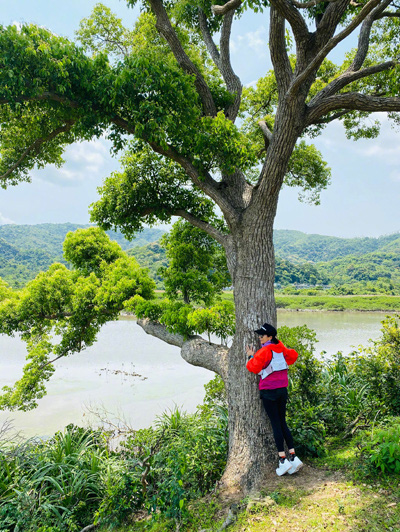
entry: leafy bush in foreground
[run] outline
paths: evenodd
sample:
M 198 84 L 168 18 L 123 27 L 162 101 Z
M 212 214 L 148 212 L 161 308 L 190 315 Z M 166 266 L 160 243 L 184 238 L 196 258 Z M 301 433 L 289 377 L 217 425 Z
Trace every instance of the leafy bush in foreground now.
M 5 532 L 17 531 L 32 532 L 74 532 L 94 523 L 112 528 L 129 521 L 133 513 L 143 510 L 153 514 L 155 519 L 160 512 L 165 516 L 180 520 L 187 511 L 187 502 L 203 495 L 212 489 L 221 476 L 226 463 L 227 447 L 227 412 L 223 406 L 213 404 L 213 398 L 220 393 L 219 387 L 212 382 L 207 385 L 207 400 L 195 414 L 187 414 L 177 409 L 159 416 L 154 428 L 140 430 L 131 434 L 117 452 L 110 452 L 108 444 L 109 434 L 71 425 L 47 441 L 31 440 L 19 446 L 4 441 L 0 447 L 0 531 Z
M 372 430 L 363 432 L 360 436 L 358 444 L 361 464 L 367 474 L 376 474 L 378 471 L 385 476 L 393 474 L 400 475 L 400 456 L 399 452 L 400 430 L 400 418 L 393 418 L 386 421 L 383 425 L 372 429 Z

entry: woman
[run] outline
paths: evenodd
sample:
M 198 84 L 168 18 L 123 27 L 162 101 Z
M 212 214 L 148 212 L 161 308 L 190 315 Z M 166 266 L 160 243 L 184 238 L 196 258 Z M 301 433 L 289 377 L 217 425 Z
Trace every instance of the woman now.
M 286 422 L 286 406 L 288 395 L 287 389 L 288 383 L 288 366 L 296 361 L 298 354 L 295 350 L 286 348 L 277 338 L 277 331 L 272 325 L 265 323 L 261 328 L 255 331 L 259 336 L 262 347 L 256 352 L 247 345 L 246 350 L 248 356 L 247 369 L 251 372 L 260 375 L 259 387 L 261 400 L 272 425 L 273 433 L 279 456 L 279 464 L 276 472 L 279 477 L 285 473 L 294 474 L 304 465 L 295 454 L 292 436 Z M 284 447 L 284 440 L 289 450 L 289 456 L 287 459 Z

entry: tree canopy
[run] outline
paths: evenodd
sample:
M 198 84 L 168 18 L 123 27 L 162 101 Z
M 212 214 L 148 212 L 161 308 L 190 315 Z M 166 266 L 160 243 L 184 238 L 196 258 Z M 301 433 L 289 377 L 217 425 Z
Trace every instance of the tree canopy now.
M 184 221 L 177 221 L 169 233 L 162 237 L 161 244 L 166 250 L 166 255 L 169 260 L 168 267 L 161 268 L 159 272 L 164 280 L 167 296 L 176 299 L 178 292 L 182 293 L 185 303 L 203 303 L 207 306 L 211 305 L 223 288 L 227 288 L 231 282 L 226 263 L 225 251 L 216 242 L 203 231 Z
M 147 225 L 179 216 L 206 232 L 224 248 L 235 295 L 235 335 L 230 349 L 210 345 L 197 338 L 171 336 L 165 327 L 173 314 L 177 320 L 182 313 L 159 313 L 159 323 L 144 317 L 138 322 L 150 333 L 182 346 L 182 355 L 188 361 L 215 371 L 225 380 L 229 410 L 229 458 L 223 481 L 247 490 L 263 484 L 265 471 L 274 454 L 271 433 L 263 417 L 254 378 L 246 372 L 243 359 L 245 345 L 254 342 L 252 330 L 267 320 L 275 325 L 273 225 L 281 188 L 285 185 L 299 187 L 302 199 L 318 203 L 320 191 L 329 184 L 330 170 L 311 142 L 330 122 L 341 120 L 349 138 L 374 137 L 380 132 L 378 123 L 368 121 L 371 113 L 384 111 L 396 123 L 399 117 L 399 8 L 395 0 L 311 0 L 231 0 L 214 4 L 206 0 L 145 0 L 134 28 L 126 28 L 106 7 L 98 5 L 91 16 L 82 22 L 77 35 L 80 46 L 37 26 L 7 27 L 0 30 L 0 177 L 3 188 L 28 179 L 31 169 L 51 163 L 62 164 L 62 152 L 69 143 L 105 135 L 111 140 L 113 153 L 124 150 L 121 170 L 110 176 L 100 190 L 101 198 L 92 207 L 92 218 L 104 228 L 120 227 L 127 236 Z M 269 46 L 272 68 L 252 87 L 244 88 L 231 62 L 231 26 L 249 8 L 263 17 L 269 16 Z M 334 65 L 329 54 L 347 38 L 348 52 L 342 64 Z M 94 271 L 82 278 L 99 289 L 101 282 Z M 223 224 L 215 223 L 215 213 L 223 217 Z M 115 264 L 125 264 L 126 258 L 117 258 Z M 248 416 L 248 405 L 253 405 L 253 416 Z M 63 275 L 57 266 L 51 275 Z M 90 286 L 81 293 L 91 293 Z
M 45 393 L 45 384 L 55 370 L 54 363 L 57 359 L 79 352 L 93 344 L 102 325 L 111 320 L 117 319 L 125 304 L 136 295 L 146 299 L 153 297 L 154 282 L 148 276 L 146 271 L 141 269 L 133 257 L 128 257 L 115 242 L 111 242 L 105 233 L 98 228 L 79 229 L 74 233 L 68 233 L 64 245 L 65 257 L 73 267 L 72 271 L 62 264 L 55 263 L 45 272 L 41 273 L 22 290 L 14 292 L 4 281 L 0 281 L 0 333 L 12 336 L 18 334 L 26 342 L 28 362 L 24 368 L 23 377 L 12 387 L 6 386 L 0 399 L 0 408 L 28 410 L 37 407 L 37 402 Z

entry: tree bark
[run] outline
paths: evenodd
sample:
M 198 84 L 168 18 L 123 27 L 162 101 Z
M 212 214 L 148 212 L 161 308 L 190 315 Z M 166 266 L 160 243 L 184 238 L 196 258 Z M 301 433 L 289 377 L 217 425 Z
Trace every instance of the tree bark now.
M 235 236 L 235 248 L 237 256 L 235 263 L 235 271 L 231 272 L 234 285 L 234 294 L 236 314 L 236 332 L 228 358 L 227 376 L 225 382 L 227 395 L 229 416 L 229 452 L 227 465 L 221 481 L 221 487 L 231 490 L 235 488 L 245 493 L 257 490 L 264 485 L 266 476 L 276 465 L 277 454 L 270 425 L 260 400 L 258 386 L 258 377 L 248 371 L 246 367 L 247 357 L 245 350 L 246 345 L 253 345 L 259 349 L 258 339 L 253 331 L 266 322 L 276 325 L 276 310 L 274 296 L 274 286 L 275 266 L 272 236 L 276 205 L 273 204 L 260 212 L 254 210 L 246 219 L 244 224 L 245 230 L 239 231 Z
M 147 320 L 137 321 L 146 332 L 181 347 L 181 356 L 190 364 L 207 368 L 219 374 L 225 382 L 229 416 L 229 451 L 227 465 L 219 486 L 220 490 L 234 491 L 244 494 L 259 489 L 264 485 L 267 474 L 272 472 L 276 466 L 277 454 L 269 422 L 262 406 L 258 389 L 258 377 L 248 371 L 246 367 L 247 359 L 245 348 L 249 344 L 259 347 L 254 330 L 267 321 L 276 326 L 276 314 L 274 296 L 274 253 L 272 239 L 275 207 L 261 213 L 254 211 L 251 222 L 246 218 L 245 229 L 234 236 L 235 243 L 231 252 L 237 256 L 227 261 L 235 265 L 232 273 L 236 311 L 236 331 L 232 346 L 229 350 L 221 346 L 212 345 L 196 336 L 185 340 L 177 335 L 167 335 L 164 327 Z

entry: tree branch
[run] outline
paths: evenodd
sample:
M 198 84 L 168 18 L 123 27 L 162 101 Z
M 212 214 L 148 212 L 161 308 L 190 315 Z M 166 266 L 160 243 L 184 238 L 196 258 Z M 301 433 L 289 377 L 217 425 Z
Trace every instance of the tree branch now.
M 399 18 L 400 16 L 400 12 L 384 12 L 375 18 L 379 19 L 384 18 L 388 18 L 392 17 L 395 18 Z
M 172 25 L 167 13 L 161 0 L 149 0 L 152 10 L 156 18 L 156 27 L 160 34 L 164 37 L 168 44 L 178 63 L 183 70 L 189 74 L 195 76 L 195 85 L 202 102 L 204 111 L 206 115 L 213 116 L 217 115 L 215 104 L 210 90 L 201 73 L 187 55 Z
M 265 138 L 268 143 L 272 140 L 272 133 L 264 120 L 260 120 L 258 123 L 259 126 Z
M 338 78 L 332 82 L 324 89 L 309 103 L 309 108 L 312 113 L 312 107 L 316 106 L 325 99 L 333 95 L 351 83 L 369 76 L 392 69 L 400 63 L 397 61 L 388 61 L 380 64 L 365 68 L 356 72 L 347 71 Z
M 153 143 L 148 143 L 154 151 L 171 159 L 181 165 L 194 185 L 216 202 L 223 212 L 228 221 L 232 222 L 236 221 L 239 215 L 228 200 L 217 183 L 208 172 L 203 172 L 201 176 L 198 171 L 189 159 L 182 156 L 171 147 L 165 149 Z
M 354 110 L 369 112 L 381 112 L 385 111 L 390 112 L 396 112 L 400 111 L 400 97 L 379 97 L 369 96 L 358 93 L 346 93 L 332 96 L 324 99 L 310 111 L 307 120 L 307 125 L 315 124 L 320 117 L 330 112 L 338 110 L 345 110 L 349 111 Z
M 291 83 L 293 78 L 293 74 L 286 48 L 285 31 L 285 18 L 275 6 L 271 4 L 270 13 L 270 26 L 269 37 L 271 60 L 272 61 L 275 73 L 279 95 L 283 97 Z
M 213 39 L 208 25 L 207 18 L 203 10 L 199 8 L 198 11 L 198 17 L 200 30 L 202 34 L 203 40 L 212 59 L 217 68 L 221 71 L 220 54 L 218 49 Z
M 178 210 L 173 213 L 185 219 L 193 225 L 204 231 L 224 247 L 227 243 L 227 239 L 229 238 L 229 235 L 223 233 L 210 224 L 194 216 L 190 213 L 184 210 Z
M 227 3 L 222 6 L 216 5 L 212 5 L 212 10 L 215 15 L 224 15 L 233 10 L 237 9 L 242 4 L 242 0 L 229 0 Z
M 291 3 L 296 7 L 300 9 L 307 9 L 315 6 L 321 3 L 327 3 L 332 2 L 332 3 L 337 1 L 339 0 L 311 0 L 307 2 L 302 3 L 295 0 L 291 0 Z
M 348 111 L 341 111 L 332 115 L 320 120 L 313 122 L 313 125 L 319 125 L 328 124 L 339 118 L 346 115 Z
M 379 3 L 382 0 L 369 0 L 367 3 L 346 28 L 338 34 L 330 39 L 327 43 L 318 53 L 315 57 L 301 73 L 296 78 L 289 90 L 288 97 L 290 97 L 299 90 L 302 85 L 313 72 L 317 71 L 320 66 L 330 51 L 334 48 L 357 28 L 369 14 Z
M 32 152 L 38 152 L 42 144 L 49 141 L 53 140 L 57 136 L 62 133 L 69 132 L 75 123 L 75 120 L 69 120 L 62 126 L 52 131 L 47 137 L 43 137 L 35 140 L 31 145 L 27 147 L 15 164 L 10 167 L 3 175 L 0 175 L 0 180 L 4 180 L 17 169 L 27 156 Z
M 303 17 L 298 10 L 293 4 L 290 0 L 271 0 L 271 7 L 274 7 L 289 23 L 292 29 L 295 40 L 299 48 L 302 42 L 306 42 L 308 40 L 309 32 L 307 25 Z
M 237 116 L 239 109 L 241 100 L 242 88 L 242 84 L 239 77 L 235 73 L 232 66 L 230 58 L 230 39 L 231 31 L 234 15 L 234 10 L 230 10 L 224 17 L 221 30 L 220 45 L 220 58 L 221 68 L 220 70 L 228 90 L 231 94 L 235 94 L 235 101 L 226 109 L 226 116 L 234 122 Z
M 181 355 L 183 359 L 192 365 L 202 367 L 210 370 L 216 373 L 225 379 L 227 371 L 227 358 L 229 349 L 223 346 L 219 346 L 215 344 L 211 344 L 199 336 L 192 336 L 186 339 L 181 335 L 174 333 L 170 333 L 165 326 L 157 322 L 152 321 L 146 318 L 137 320 L 138 325 L 147 333 L 162 340 L 167 343 L 181 348 Z
M 358 47 L 356 55 L 353 62 L 350 66 L 348 70 L 351 71 L 359 70 L 363 64 L 368 53 L 370 36 L 371 31 L 373 23 L 390 3 L 393 0 L 384 0 L 381 4 L 376 7 L 364 21 L 361 28 L 359 37 L 358 42 Z
M 213 39 L 209 29 L 206 16 L 200 8 L 198 11 L 199 25 L 202 34 L 203 40 L 214 63 L 221 73 L 226 84 L 228 90 L 231 94 L 235 94 L 235 101 L 226 110 L 225 114 L 230 120 L 235 121 L 239 108 L 241 99 L 242 87 L 240 79 L 234 72 L 230 59 L 230 38 L 231 30 L 234 14 L 234 10 L 229 11 L 224 17 L 221 30 L 220 45 L 220 52 Z

